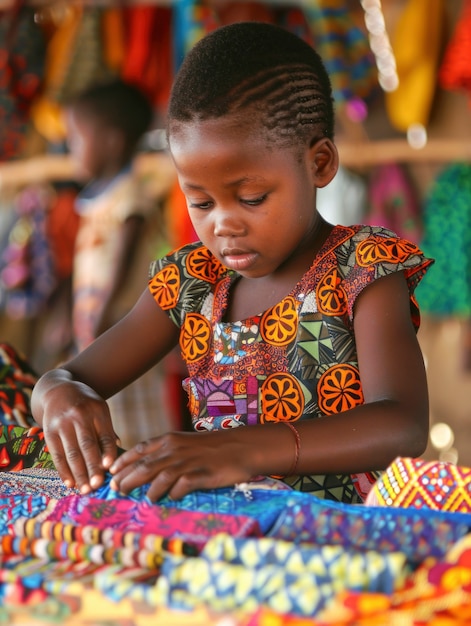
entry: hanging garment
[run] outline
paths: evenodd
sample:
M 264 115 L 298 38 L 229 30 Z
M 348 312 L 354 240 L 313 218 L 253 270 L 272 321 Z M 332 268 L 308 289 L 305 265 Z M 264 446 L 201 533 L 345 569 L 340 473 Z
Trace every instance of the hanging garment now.
M 471 54 L 471 0 L 464 0 L 460 16 L 451 39 L 446 47 L 444 56 L 439 71 L 439 83 L 442 88 L 450 90 L 464 90 L 471 93 L 471 66 L 470 62 Z
M 366 218 L 368 224 L 388 228 L 405 238 L 417 244 L 419 243 L 422 234 L 421 211 L 420 203 L 417 193 L 407 175 L 404 166 L 397 163 L 391 163 L 378 166 L 371 171 L 368 194 L 369 198 L 369 211 Z
M 44 34 L 34 20 L 34 9 L 21 0 L 14 0 L 10 9 L 0 10 L 0 116 L 1 120 L 0 137 L 0 162 L 10 160 L 21 155 L 24 139 L 29 123 L 30 108 L 34 99 L 38 95 L 42 85 L 42 76 L 45 59 L 46 45 Z
M 157 15 L 155 6 L 149 5 L 138 5 L 126 9 L 126 16 L 128 36 L 127 37 L 127 50 L 123 66 L 121 72 L 121 76 L 124 81 L 132 83 L 142 83 L 142 78 L 146 70 L 150 51 L 152 44 L 152 36 L 154 24 Z
M 0 252 L 0 306 L 7 315 L 13 319 L 24 319 L 33 318 L 42 312 L 56 285 L 56 276 L 53 257 L 47 232 L 47 220 L 50 197 L 48 190 L 41 187 L 31 185 L 20 191 L 15 199 L 13 210 L 14 219 Z
M 126 82 L 137 84 L 147 95 L 161 113 L 165 113 L 173 79 L 172 36 L 172 29 L 173 9 L 170 7 L 154 5 L 140 5 L 125 8 L 124 13 L 127 25 L 126 34 L 126 53 L 121 70 L 121 76 Z
M 400 17 L 390 42 L 395 55 L 399 84 L 398 89 L 385 93 L 385 103 L 390 122 L 399 131 L 406 132 L 411 125 L 416 124 L 427 126 L 435 93 L 437 72 L 442 43 L 445 5 L 443 0 L 409 0 Z
M 436 260 L 434 267 L 419 286 L 416 295 L 423 313 L 441 316 L 451 316 L 455 315 L 465 318 L 471 316 L 471 163 L 455 163 L 445 167 L 437 177 L 430 190 L 423 208 L 423 222 L 424 234 L 420 245 L 425 255 L 432 255 Z
M 63 4 L 60 19 L 48 44 L 43 93 L 35 103 L 31 114 L 37 131 L 51 143 L 60 143 L 65 139 L 66 133 L 62 115 L 62 105 L 69 98 L 96 82 L 110 78 L 116 75 L 112 68 L 107 66 L 104 59 L 102 33 L 101 33 L 103 9 L 99 7 L 89 7 L 85 10 L 81 2 Z
M 318 0 L 314 2 L 306 2 L 303 6 L 307 20 L 311 27 L 313 34 L 316 48 L 321 55 L 331 79 L 334 98 L 339 106 L 355 99 L 368 100 L 375 92 L 378 86 L 376 63 L 368 42 L 366 33 L 356 25 L 344 0 Z
M 177 72 L 187 52 L 204 36 L 216 28 L 221 25 L 213 9 L 208 3 L 203 0 L 179 0 L 174 7 L 173 30 L 172 34 L 173 40 L 173 58 L 174 72 Z
M 121 72 L 127 53 L 126 14 L 123 6 L 111 6 L 105 8 L 102 15 L 103 58 L 106 65 L 118 74 Z
M 276 24 L 292 32 L 312 46 L 314 46 L 314 40 L 312 30 L 308 22 L 305 11 L 300 7 L 283 7 L 275 9 L 276 20 Z
M 95 83 L 107 80 L 116 76 L 106 65 L 104 61 L 103 51 L 102 22 L 103 8 L 98 6 L 87 6 L 79 21 L 72 52 L 66 75 L 60 85 L 56 96 L 59 103 L 63 103 L 69 98 L 74 96 Z

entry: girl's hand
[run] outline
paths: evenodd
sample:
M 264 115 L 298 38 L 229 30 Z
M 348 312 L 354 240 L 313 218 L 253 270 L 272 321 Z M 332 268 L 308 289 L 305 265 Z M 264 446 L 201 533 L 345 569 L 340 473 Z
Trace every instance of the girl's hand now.
M 97 488 L 103 483 L 105 471 L 111 466 L 117 455 L 117 436 L 113 429 L 109 410 L 105 401 L 90 387 L 83 383 L 70 380 L 53 387 L 46 392 L 43 397 L 44 406 L 42 420 L 42 425 L 48 448 L 60 476 L 68 487 L 76 486 L 84 495 Z
M 190 433 L 172 432 L 139 444 L 116 459 L 110 468 L 113 478 L 110 486 L 117 491 L 128 493 L 134 488 L 150 482 L 147 496 L 153 502 L 167 494 L 173 499 L 178 499 L 195 490 L 222 487 L 248 481 L 257 473 L 251 471 L 246 447 L 238 436 L 237 430 L 246 430 L 237 428 L 232 431 L 201 433 Z

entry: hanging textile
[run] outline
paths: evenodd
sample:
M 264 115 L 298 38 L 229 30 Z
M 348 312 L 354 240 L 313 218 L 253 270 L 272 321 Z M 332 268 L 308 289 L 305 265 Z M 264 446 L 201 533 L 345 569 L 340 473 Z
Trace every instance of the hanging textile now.
M 51 143 L 61 143 L 65 137 L 65 129 L 62 118 L 61 106 L 69 98 L 97 81 L 105 80 L 115 75 L 114 71 L 106 65 L 104 60 L 103 41 L 101 29 L 103 9 L 99 7 L 89 7 L 85 10 L 81 2 L 60 5 L 61 12 L 59 17 L 53 19 L 58 20 L 48 46 L 43 91 L 42 97 L 36 102 L 32 110 L 32 117 L 37 130 Z M 47 15 L 43 19 L 48 20 Z
M 462 10 L 451 39 L 446 47 L 444 56 L 439 71 L 439 83 L 442 88 L 450 90 L 464 90 L 471 93 L 471 66 L 470 62 L 471 56 L 471 0 L 464 0 Z
M 123 7 L 119 6 L 111 6 L 104 9 L 102 17 L 103 58 L 106 65 L 117 73 L 121 71 L 127 54 L 126 23 L 126 15 Z
M 423 222 L 424 234 L 420 246 L 426 256 L 435 259 L 434 267 L 417 288 L 416 295 L 422 312 L 433 315 L 444 316 L 456 315 L 467 319 L 471 314 L 471 190 L 471 165 L 467 163 L 454 163 L 445 167 L 439 174 L 431 187 L 423 207 Z
M 436 86 L 436 77 L 441 49 L 445 16 L 444 11 L 445 5 L 443 0 L 409 0 L 400 17 L 392 37 L 391 42 L 396 61 L 399 84 L 398 89 L 385 93 L 385 105 L 391 124 L 399 131 L 406 132 L 411 125 L 419 124 L 425 127 L 428 123 Z
M 184 57 L 197 41 L 220 25 L 218 20 L 213 10 L 205 0 L 177 0 L 174 6 L 173 33 L 172 35 L 174 44 L 173 55 L 174 72 L 177 72 Z
M 371 172 L 368 192 L 369 202 L 369 210 L 366 223 L 388 228 L 400 236 L 418 244 L 422 235 L 421 208 L 418 195 L 410 180 L 404 167 L 396 162 L 377 166 Z
M 50 247 L 50 242 L 47 231 L 47 223 L 50 194 L 48 189 L 31 185 L 20 191 L 15 199 L 13 209 L 13 222 L 0 249 L 0 307 L 11 319 L 30 319 L 42 312 L 57 283 L 53 257 Z
M 172 39 L 172 20 L 173 10 L 169 7 L 154 5 L 142 5 L 126 8 L 125 10 L 127 26 L 127 50 L 122 69 L 121 75 L 124 80 L 138 85 L 147 95 L 161 113 L 165 113 L 173 78 Z
M 21 0 L 15 0 L 12 4 L 12 8 L 0 10 L 0 115 L 1 119 L 0 140 L 0 162 L 12 159 L 21 155 L 25 136 L 29 123 L 29 114 L 31 105 L 34 99 L 38 94 L 42 86 L 42 75 L 46 50 L 46 44 L 44 34 L 34 20 L 34 9 Z
M 335 100 L 339 106 L 356 99 L 368 100 L 374 93 L 378 87 L 376 63 L 367 39 L 366 33 L 356 25 L 345 0 L 305 0 L 303 7 L 309 24 L 312 30 L 316 48 L 322 57 L 331 79 L 333 92 Z

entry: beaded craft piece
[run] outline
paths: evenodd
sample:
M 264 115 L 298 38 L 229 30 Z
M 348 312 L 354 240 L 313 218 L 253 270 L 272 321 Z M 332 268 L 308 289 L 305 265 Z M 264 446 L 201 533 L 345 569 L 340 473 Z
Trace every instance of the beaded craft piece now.
M 471 468 L 438 461 L 426 461 L 422 459 L 402 458 L 397 458 L 386 470 L 374 486 L 367 503 L 382 506 L 402 507 L 423 509 L 427 508 L 445 511 L 467 513 L 471 513 Z

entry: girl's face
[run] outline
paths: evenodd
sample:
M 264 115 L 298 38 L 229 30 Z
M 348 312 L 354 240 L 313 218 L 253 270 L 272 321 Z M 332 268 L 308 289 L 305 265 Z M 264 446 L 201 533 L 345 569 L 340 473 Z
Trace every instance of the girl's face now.
M 181 187 L 186 197 L 190 217 L 199 238 L 225 266 L 248 278 L 259 278 L 273 274 L 282 266 L 312 245 L 312 237 L 319 219 L 315 207 L 316 177 L 312 159 L 313 149 L 307 149 L 300 156 L 291 148 L 282 148 L 269 144 L 257 135 L 255 126 L 242 125 L 230 117 L 201 122 L 179 123 L 172 128 L 170 134 L 170 147 Z

